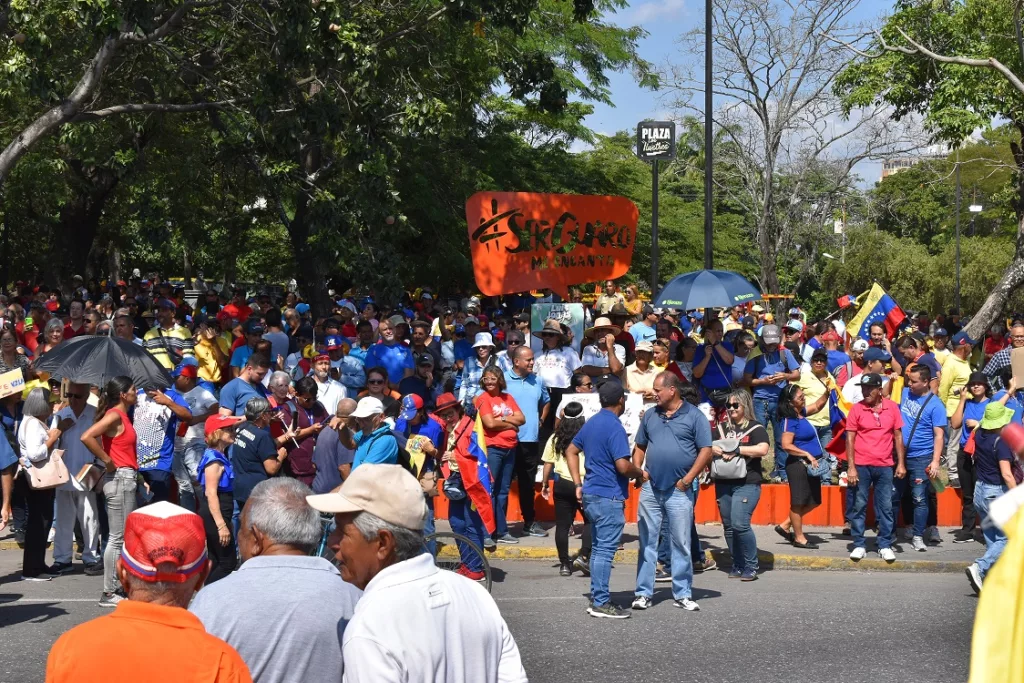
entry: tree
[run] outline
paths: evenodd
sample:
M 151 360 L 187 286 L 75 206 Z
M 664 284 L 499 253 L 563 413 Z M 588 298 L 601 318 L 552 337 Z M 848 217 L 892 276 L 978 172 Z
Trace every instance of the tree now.
M 891 107 L 896 120 L 920 116 L 926 129 L 934 138 L 957 147 L 977 128 L 990 129 L 996 120 L 1006 120 L 1016 133 L 1010 143 L 1014 162 L 1016 192 L 1010 201 L 1017 223 L 1013 257 L 966 329 L 978 339 L 1006 307 L 1013 292 L 1024 282 L 1024 80 L 1024 41 L 1021 29 L 1021 4 L 1015 0 L 942 0 L 925 3 L 899 0 L 883 28 L 865 36 L 833 34 L 830 38 L 854 52 L 859 58 L 842 73 L 835 86 L 848 109 L 883 104 Z
M 716 123 L 734 144 L 723 147 L 723 165 L 715 170 L 716 188 L 743 209 L 751 238 L 756 246 L 762 291 L 774 294 L 783 292 L 778 266 L 786 253 L 791 253 L 801 230 L 815 231 L 831 220 L 854 185 L 853 168 L 859 162 L 903 146 L 906 142 L 904 131 L 884 125 L 878 107 L 866 107 L 844 122 L 841 102 L 832 93 L 833 82 L 848 61 L 848 54 L 824 35 L 847 26 L 857 0 L 713 0 L 715 60 L 713 93 L 725 100 L 714 115 Z M 679 93 L 678 107 L 695 111 L 688 99 L 704 90 L 703 77 L 688 66 L 674 66 L 665 80 Z M 684 52 L 697 59 L 704 51 L 704 32 L 696 29 L 683 38 Z

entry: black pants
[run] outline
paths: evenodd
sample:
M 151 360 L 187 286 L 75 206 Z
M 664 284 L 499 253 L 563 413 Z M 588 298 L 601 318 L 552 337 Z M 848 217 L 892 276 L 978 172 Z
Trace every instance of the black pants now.
M 977 515 L 973 501 L 976 478 L 974 459 L 960 447 L 957 457 L 957 469 L 962 495 L 962 529 L 966 531 L 973 531 L 977 524 Z
M 516 460 L 515 464 L 519 495 L 519 502 L 524 522 L 524 530 L 529 529 L 535 521 L 535 483 L 540 461 L 540 455 L 537 442 L 519 442 L 517 446 Z
M 20 475 L 14 477 L 11 503 L 12 509 L 12 525 L 14 530 L 19 532 L 24 533 L 28 524 L 28 512 L 27 497 L 30 490 L 27 477 Z
M 562 388 L 549 387 L 550 406 L 546 420 L 540 426 L 539 431 L 538 444 L 545 445 L 554 431 L 554 425 L 558 407 L 561 403 L 563 395 L 571 390 L 570 389 Z
M 218 499 L 221 516 L 226 525 L 231 538 L 227 545 L 221 545 L 216 522 L 210 510 L 209 503 L 206 495 L 199 495 L 199 513 L 203 521 L 206 534 L 208 554 L 213 566 L 205 584 L 210 584 L 228 575 L 236 568 L 237 562 L 235 543 L 232 524 L 233 504 L 233 498 L 231 492 L 218 492 Z
M 591 533 L 591 526 L 582 510 L 582 506 L 576 498 L 575 487 L 570 479 L 559 478 L 553 481 L 554 504 L 556 520 L 555 541 L 560 563 L 565 565 L 570 563 L 568 548 L 568 533 L 575 519 L 577 511 L 583 514 L 584 524 L 580 554 L 581 558 L 589 558 L 592 546 Z
M 153 497 L 148 504 L 164 501 L 171 502 L 172 498 L 171 484 L 174 480 L 171 473 L 163 470 L 149 470 L 140 472 L 145 480 L 148 484 Z
M 24 480 L 27 515 L 22 572 L 24 576 L 37 576 L 47 571 L 46 554 L 48 535 L 53 522 L 55 494 L 55 489 L 35 490 L 28 485 L 28 475 L 23 472 L 19 478 Z

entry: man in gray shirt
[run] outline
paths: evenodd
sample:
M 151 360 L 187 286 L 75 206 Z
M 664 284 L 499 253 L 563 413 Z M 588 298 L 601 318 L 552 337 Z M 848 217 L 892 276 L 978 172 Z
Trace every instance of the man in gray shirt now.
M 342 636 L 362 592 L 342 579 L 335 567 L 323 558 L 310 556 L 319 543 L 321 532 L 320 515 L 305 502 L 311 488 L 292 478 L 272 478 L 255 486 L 242 512 L 238 540 L 243 563 L 239 570 L 218 582 L 201 589 L 189 608 L 202 622 L 208 632 L 233 645 L 247 665 L 255 683 L 301 682 L 341 682 L 343 673 Z
M 336 412 L 338 423 L 337 428 L 325 428 L 319 434 L 314 446 L 313 461 L 316 468 L 316 474 L 312 484 L 314 495 L 330 492 L 341 485 L 343 479 L 348 477 L 354 457 L 354 450 L 347 448 L 340 442 L 338 430 L 344 427 L 357 404 L 353 398 L 346 398 L 339 401 Z

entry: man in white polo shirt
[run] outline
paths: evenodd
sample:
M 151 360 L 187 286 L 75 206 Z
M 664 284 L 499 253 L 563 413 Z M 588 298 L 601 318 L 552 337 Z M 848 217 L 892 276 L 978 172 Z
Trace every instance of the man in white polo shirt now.
M 528 681 L 514 640 L 488 591 L 468 578 L 437 568 L 431 555 L 424 552 L 423 526 L 428 512 L 419 482 L 399 465 L 366 464 L 352 472 L 337 492 L 308 496 L 308 503 L 317 510 L 334 514 L 337 528 L 327 543 L 342 562 L 342 578 L 364 591 L 344 634 L 342 650 L 346 683 L 390 681 L 444 681 L 448 683 L 511 683 Z

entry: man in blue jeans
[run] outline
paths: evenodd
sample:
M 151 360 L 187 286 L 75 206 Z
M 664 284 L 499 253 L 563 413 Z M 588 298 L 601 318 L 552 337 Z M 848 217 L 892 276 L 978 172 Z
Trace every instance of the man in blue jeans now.
M 630 617 L 630 612 L 610 602 L 609 586 L 612 560 L 620 541 L 625 522 L 624 504 L 628 494 L 628 483 L 631 478 L 643 483 L 648 478 L 646 473 L 631 462 L 627 435 L 618 418 L 625 409 L 625 393 L 620 382 L 610 379 L 599 386 L 598 393 L 602 409 L 584 424 L 565 453 L 569 471 L 575 485 L 576 494 L 592 527 L 591 576 L 591 603 L 587 611 L 592 617 L 622 619 Z M 580 476 L 580 452 L 586 453 L 586 479 L 584 484 Z
M 848 486 L 856 489 L 853 505 L 848 511 L 854 548 L 850 555 L 851 560 L 857 561 L 866 557 L 865 536 L 866 510 L 870 489 L 874 487 L 874 505 L 878 531 L 876 541 L 879 557 L 891 564 L 896 558 L 892 548 L 893 520 L 892 491 L 894 478 L 900 479 L 906 476 L 904 445 L 902 433 L 904 425 L 899 406 L 882 395 L 882 377 L 874 372 L 862 375 L 860 385 L 864 398 L 851 406 L 847 417 L 846 434 L 847 438 Z M 893 457 L 894 448 L 896 453 L 895 472 Z
M 789 350 L 781 346 L 781 333 L 778 325 L 765 325 L 760 330 L 762 353 L 754 358 L 747 361 L 744 373 L 744 384 L 751 389 L 756 420 L 768 429 L 770 424 L 774 440 L 774 466 L 771 476 L 773 480 L 788 481 L 785 469 L 786 454 L 781 448 L 781 432 L 777 414 L 778 397 L 788 382 L 797 382 L 800 376 L 800 365 Z
M 903 496 L 909 485 L 913 502 L 913 529 L 912 546 L 915 551 L 926 552 L 924 536 L 928 515 L 928 493 L 931 478 L 938 477 L 947 421 L 945 406 L 942 401 L 929 390 L 933 372 L 926 364 L 912 365 L 907 374 L 907 387 L 903 389 L 900 406 L 900 410 L 905 427 L 903 433 L 907 476 L 894 481 L 892 502 L 893 506 L 893 520 L 897 520 Z M 896 524 L 893 528 L 892 544 L 896 542 Z
M 649 481 L 641 488 L 639 514 L 640 558 L 638 563 L 636 593 L 632 609 L 648 609 L 652 603 L 658 552 L 658 541 L 663 528 L 663 520 L 667 518 L 671 547 L 672 590 L 675 606 L 691 611 L 699 611 L 699 606 L 692 598 L 693 570 L 691 552 L 691 536 L 695 500 L 693 484 L 699 474 L 710 462 L 712 438 L 708 421 L 701 411 L 682 399 L 679 392 L 680 380 L 673 373 L 665 371 L 656 376 L 653 387 L 658 405 L 645 413 L 635 437 L 633 464 L 637 466 L 643 463 L 649 475 Z

